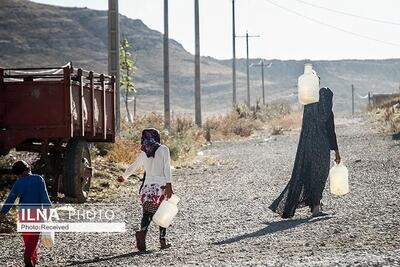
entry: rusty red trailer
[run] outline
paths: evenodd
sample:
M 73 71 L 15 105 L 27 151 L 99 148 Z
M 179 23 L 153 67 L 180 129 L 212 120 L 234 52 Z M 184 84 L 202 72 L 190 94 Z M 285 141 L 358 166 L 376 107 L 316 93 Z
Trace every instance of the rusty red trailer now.
M 86 200 L 90 184 L 89 172 L 91 165 L 90 155 L 87 142 L 115 142 L 115 81 L 114 77 L 74 68 L 69 64 L 61 67 L 0 69 L 0 155 L 6 155 L 12 147 L 20 151 L 29 151 L 41 153 L 46 175 L 53 178 L 53 192 L 63 191 L 66 195 L 81 201 Z

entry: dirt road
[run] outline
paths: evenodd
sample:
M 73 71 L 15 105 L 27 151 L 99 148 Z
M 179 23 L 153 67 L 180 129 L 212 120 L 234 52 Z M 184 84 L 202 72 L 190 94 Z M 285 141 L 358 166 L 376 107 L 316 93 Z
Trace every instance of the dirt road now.
M 210 164 L 197 164 L 193 169 L 174 170 L 175 193 L 181 197 L 180 211 L 174 225 L 167 231 L 173 246 L 170 250 L 160 251 L 157 243 L 158 229 L 153 225 L 148 240 L 149 253 L 137 254 L 134 243 L 134 230 L 139 226 L 140 208 L 136 200 L 137 185 L 131 184 L 121 189 L 118 206 L 126 208 L 130 213 L 127 217 L 128 232 L 124 234 L 57 234 L 57 244 L 53 251 L 42 250 L 42 266 L 131 266 L 192 265 L 223 266 L 227 265 L 310 266 L 400 266 L 400 142 L 391 140 L 390 136 L 377 134 L 364 119 L 337 119 L 338 141 L 342 156 L 350 172 L 351 193 L 343 197 L 334 197 L 326 190 L 323 198 L 324 209 L 330 216 L 311 219 L 308 209 L 299 210 L 293 219 L 283 220 L 268 210 L 268 206 L 284 187 L 291 174 L 299 133 L 295 131 L 272 137 L 261 132 L 253 138 L 242 141 L 213 143 L 199 159 Z M 19 266 L 22 252 L 20 236 L 4 237 L 0 239 L 2 250 L 0 258 L 1 265 Z

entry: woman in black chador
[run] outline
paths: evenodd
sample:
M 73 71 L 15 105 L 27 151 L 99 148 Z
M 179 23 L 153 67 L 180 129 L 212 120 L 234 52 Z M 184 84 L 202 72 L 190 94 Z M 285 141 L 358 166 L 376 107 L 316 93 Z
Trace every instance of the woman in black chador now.
M 278 198 L 273 202 L 269 208 L 273 211 L 281 215 L 282 218 L 288 218 L 293 217 L 296 209 L 305 206 L 309 206 L 313 216 L 319 216 L 323 215 L 320 206 L 320 202 L 329 172 L 330 164 L 330 150 L 334 150 L 336 155 L 335 161 L 339 164 L 340 160 L 335 131 L 334 116 L 332 110 L 332 102 L 333 92 L 328 88 L 321 88 L 319 92 L 319 102 L 306 105 L 304 107 L 302 127 L 292 175 L 290 180 L 285 188 Z

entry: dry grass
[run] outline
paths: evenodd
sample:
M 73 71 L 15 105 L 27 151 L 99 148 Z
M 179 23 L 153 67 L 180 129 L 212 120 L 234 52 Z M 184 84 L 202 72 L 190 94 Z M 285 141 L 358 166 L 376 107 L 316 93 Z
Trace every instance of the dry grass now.
M 372 109 L 369 114 L 376 120 L 377 120 L 380 126 L 380 130 L 381 132 L 390 133 L 399 133 L 400 131 L 400 104 L 395 104 L 395 105 L 388 107 Z
M 384 113 L 384 120 L 386 123 L 386 124 L 388 127 L 389 132 L 393 133 L 397 133 L 400 132 L 400 107 L 392 106 L 393 107 L 389 107 L 385 108 Z
M 266 127 L 272 129 L 272 134 L 274 135 L 284 133 L 282 131 L 296 129 L 301 127 L 301 114 L 297 112 L 293 112 L 289 104 L 285 102 L 277 102 L 261 106 L 257 102 L 257 105 L 250 108 L 244 105 L 239 105 L 230 113 L 226 115 L 212 117 L 207 120 L 204 126 L 206 141 L 217 140 L 223 138 L 232 138 L 238 136 L 243 137 L 247 137 L 253 134 L 255 130 Z
M 204 125 L 205 134 L 208 141 L 215 140 L 219 140 L 223 138 L 230 138 L 238 136 L 243 137 L 248 137 L 253 133 L 255 129 L 259 128 L 263 125 L 257 120 L 240 117 L 240 114 L 234 111 L 226 115 L 221 115 L 212 117 L 207 119 Z
M 274 130 L 279 129 L 282 131 L 287 130 L 291 130 L 300 128 L 302 123 L 302 117 L 301 113 L 297 112 L 295 112 L 287 114 L 280 118 L 275 118 L 270 121 L 269 121 L 268 125 Z
M 130 140 L 118 138 L 115 143 L 111 146 L 111 148 L 106 157 L 109 161 L 114 162 L 120 162 L 127 163 L 131 162 L 138 156 L 140 149 L 140 145 L 136 142 L 132 140 Z

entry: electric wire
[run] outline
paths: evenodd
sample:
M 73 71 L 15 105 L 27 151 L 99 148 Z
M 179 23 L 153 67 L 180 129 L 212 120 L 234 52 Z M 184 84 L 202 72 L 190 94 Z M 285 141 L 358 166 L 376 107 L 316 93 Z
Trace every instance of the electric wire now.
M 324 22 L 304 15 L 298 12 L 288 8 L 276 3 L 276 2 L 269 0 L 265 0 L 265 1 L 275 6 L 288 12 L 311 21 L 315 23 L 323 25 L 351 35 L 355 36 L 369 40 L 384 44 L 397 47 L 400 47 L 400 43 L 396 43 L 382 40 L 369 36 L 350 31 Z
M 306 1 L 300 0 L 294 0 L 308 6 L 332 12 L 343 15 L 356 18 L 370 21 L 379 23 L 392 25 L 399 26 L 400 26 L 400 23 L 384 20 L 368 17 L 363 16 L 338 10 L 325 7 L 313 4 Z

